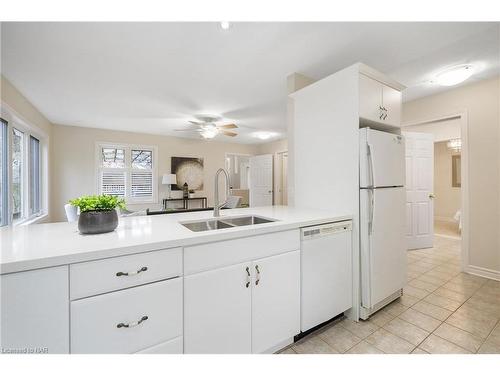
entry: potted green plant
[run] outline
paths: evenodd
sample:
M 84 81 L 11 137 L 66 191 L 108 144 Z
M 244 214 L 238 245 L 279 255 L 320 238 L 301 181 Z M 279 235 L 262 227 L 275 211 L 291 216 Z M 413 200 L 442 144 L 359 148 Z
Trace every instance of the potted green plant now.
M 125 201 L 122 199 L 115 196 L 107 195 L 96 195 L 94 196 L 83 196 L 69 201 L 70 204 L 79 208 L 80 212 L 78 223 L 78 228 L 81 234 L 94 234 L 110 232 L 116 229 L 118 222 L 118 216 L 115 208 L 125 209 Z

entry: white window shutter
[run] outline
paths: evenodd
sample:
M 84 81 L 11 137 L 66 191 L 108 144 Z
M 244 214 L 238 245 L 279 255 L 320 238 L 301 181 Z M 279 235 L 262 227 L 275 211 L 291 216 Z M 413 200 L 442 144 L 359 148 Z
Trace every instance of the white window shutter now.
M 139 199 L 149 199 L 153 198 L 153 171 L 136 170 L 131 171 L 131 197 Z
M 126 190 L 126 172 L 119 171 L 103 170 L 101 173 L 101 194 L 118 196 L 124 198 Z

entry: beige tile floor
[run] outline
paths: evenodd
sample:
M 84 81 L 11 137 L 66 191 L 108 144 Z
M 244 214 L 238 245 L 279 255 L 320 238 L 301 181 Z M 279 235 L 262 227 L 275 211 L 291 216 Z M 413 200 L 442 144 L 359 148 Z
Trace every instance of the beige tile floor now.
M 353 322 L 346 319 L 339 320 L 304 338 L 280 353 L 287 354 L 386 353 L 440 354 L 449 353 L 500 353 L 500 282 L 462 273 L 460 269 L 460 240 L 436 236 L 434 248 L 409 251 L 407 256 L 408 268 L 408 282 L 403 296 L 375 314 L 367 321 Z

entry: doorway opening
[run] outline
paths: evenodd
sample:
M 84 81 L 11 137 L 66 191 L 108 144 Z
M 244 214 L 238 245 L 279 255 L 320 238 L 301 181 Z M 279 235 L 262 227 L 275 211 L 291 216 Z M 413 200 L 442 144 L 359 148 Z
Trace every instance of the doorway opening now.
M 240 197 L 239 207 L 249 207 L 250 172 L 250 159 L 251 155 L 241 154 L 234 154 L 226 153 L 225 160 L 225 168 L 229 175 L 231 195 Z
M 276 153 L 275 158 L 275 193 L 276 191 L 274 203 L 276 205 L 288 205 L 288 151 L 281 151 Z
M 462 270 L 466 268 L 468 263 L 468 209 L 467 190 L 468 186 L 467 153 L 467 121 L 465 113 L 408 124 L 402 128 L 404 133 L 408 132 L 432 135 L 433 143 L 432 150 L 433 154 L 432 171 L 422 171 L 432 178 L 432 189 L 429 193 L 429 199 L 432 212 L 428 217 L 428 224 L 433 233 L 432 242 L 429 251 L 450 248 L 456 249 L 461 255 Z

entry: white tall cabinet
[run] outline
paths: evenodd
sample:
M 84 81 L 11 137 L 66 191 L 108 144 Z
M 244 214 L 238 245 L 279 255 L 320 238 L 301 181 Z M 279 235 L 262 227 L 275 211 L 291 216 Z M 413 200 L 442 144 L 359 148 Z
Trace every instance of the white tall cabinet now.
M 294 194 L 294 205 L 298 207 L 324 209 L 333 209 L 338 212 L 354 213 L 353 224 L 353 308 L 348 313 L 349 317 L 355 320 L 359 319 L 359 128 L 365 126 L 400 134 L 401 102 L 401 92 L 404 86 L 375 70 L 361 63 L 357 63 L 325 78 L 315 82 L 289 95 L 293 109 L 288 131 L 293 135 L 293 141 L 288 150 L 295 155 L 289 162 L 289 169 L 293 170 L 289 184 L 293 186 Z

